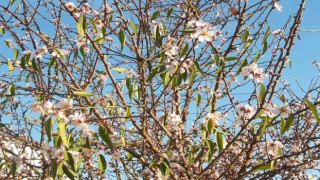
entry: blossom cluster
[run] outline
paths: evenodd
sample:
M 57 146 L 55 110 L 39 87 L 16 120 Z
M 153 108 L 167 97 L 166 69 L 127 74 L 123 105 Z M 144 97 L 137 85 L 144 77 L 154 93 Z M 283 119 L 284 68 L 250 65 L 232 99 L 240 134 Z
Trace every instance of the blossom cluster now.
M 204 42 L 205 41 L 210 42 L 216 40 L 220 35 L 221 37 L 222 33 L 220 30 L 215 30 L 215 28 L 211 26 L 209 22 L 205 22 L 202 20 L 192 20 L 188 22 L 188 27 L 191 28 L 195 29 L 196 31 L 190 35 L 190 37 L 195 39 L 197 38 L 200 42 Z
M 255 63 L 250 63 L 252 64 L 242 67 L 241 75 L 242 74 L 244 76 L 248 76 L 249 78 L 257 80 L 260 83 L 262 83 L 264 78 L 267 78 L 268 76 L 269 75 L 265 74 L 263 69 L 258 67 L 259 66 Z

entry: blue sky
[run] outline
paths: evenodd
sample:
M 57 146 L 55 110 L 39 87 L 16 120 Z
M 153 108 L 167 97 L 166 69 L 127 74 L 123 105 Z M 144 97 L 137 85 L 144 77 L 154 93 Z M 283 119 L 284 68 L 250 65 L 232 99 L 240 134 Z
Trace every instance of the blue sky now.
M 310 63 L 312 60 L 316 60 L 320 63 L 320 47 L 319 43 L 320 37 L 320 32 L 300 32 L 298 33 L 301 38 L 301 40 L 296 39 L 296 43 L 291 53 L 290 58 L 292 62 L 292 69 L 287 68 L 284 74 L 283 78 L 287 79 L 292 85 L 295 85 L 294 81 L 294 77 L 296 77 L 303 87 L 307 88 L 309 86 L 311 79 L 316 77 L 318 74 L 315 67 Z M 307 9 L 304 11 L 302 24 L 301 24 L 299 29 L 312 30 L 320 30 L 320 23 L 319 19 L 320 15 L 320 0 L 308 0 L 305 7 Z M 273 13 L 274 25 L 275 28 L 280 28 L 283 23 L 289 16 L 289 15 L 294 13 L 298 9 L 297 3 L 301 1 L 284 0 L 279 3 L 283 6 L 283 11 Z

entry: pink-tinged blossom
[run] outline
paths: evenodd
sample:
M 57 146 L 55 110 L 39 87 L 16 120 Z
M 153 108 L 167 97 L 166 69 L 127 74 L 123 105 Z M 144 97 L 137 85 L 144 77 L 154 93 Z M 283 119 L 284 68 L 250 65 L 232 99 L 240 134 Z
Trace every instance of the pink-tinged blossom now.
M 286 165 L 289 166 L 294 166 L 298 165 L 302 163 L 302 160 L 298 158 L 292 157 L 290 157 L 290 158 L 286 160 Z
M 74 11 L 76 7 L 74 3 L 72 2 L 68 2 L 64 4 L 66 5 L 65 6 L 69 12 L 70 12 Z
M 266 143 L 266 145 L 264 145 L 261 147 L 263 152 L 267 153 L 267 155 L 268 155 L 270 159 L 274 159 L 278 157 L 279 157 L 278 150 L 279 152 L 279 150 L 284 148 L 284 145 L 279 141 L 268 140 Z
M 66 49 L 60 49 L 58 54 L 56 51 L 53 51 L 51 54 L 52 57 L 57 57 L 61 59 L 64 58 L 61 56 L 64 56 L 68 54 L 70 52 Z
M 278 30 L 274 30 L 270 33 L 274 36 L 282 35 L 284 31 L 283 29 L 276 29 Z
M 29 107 L 31 111 L 38 113 L 42 113 L 43 112 L 43 108 L 40 101 L 34 101 L 36 102 L 32 102 L 34 103 L 30 106 Z
M 52 114 L 54 113 L 54 109 L 55 107 L 53 103 L 49 101 L 47 101 L 43 103 L 43 108 L 47 113 Z
M 265 74 L 263 69 L 258 67 L 259 66 L 255 63 L 251 63 L 250 65 L 246 66 L 243 67 L 241 73 L 244 76 L 249 76 L 249 78 L 257 80 L 260 83 L 262 83 L 264 78 L 267 78 L 268 76 L 269 75 Z
M 216 128 L 219 124 L 218 120 L 222 118 L 223 116 L 221 112 L 217 111 L 213 113 L 208 113 L 205 118 L 204 121 L 205 122 L 209 120 L 212 120 L 214 128 L 215 126 Z
M 65 109 L 63 110 L 69 109 L 73 107 L 73 99 L 68 99 L 65 98 L 61 99 L 56 105 L 55 104 L 56 108 L 61 109 Z
M 170 59 L 174 59 L 174 58 L 177 54 L 178 50 L 177 46 L 172 46 L 167 50 L 165 51 L 165 55 Z
M 68 117 L 71 121 L 72 124 L 79 126 L 84 123 L 85 123 L 86 117 L 80 112 L 76 111 L 73 115 L 69 115 Z
M 208 41 L 212 41 L 217 39 L 217 36 L 221 36 L 222 35 L 221 31 L 217 30 L 216 30 L 207 22 L 203 22 L 203 20 L 197 20 L 199 21 L 193 20 L 192 20 L 188 22 L 188 26 L 191 28 L 195 28 L 196 30 L 196 32 L 191 34 L 190 37 L 193 38 L 199 38 L 197 39 L 201 42 Z
M 43 47 L 37 47 L 36 52 L 35 58 L 43 59 L 42 58 L 42 56 L 46 54 L 47 52 L 48 54 L 48 50 L 46 46 L 41 46 Z
M 59 148 L 61 149 L 57 149 L 55 152 L 55 157 L 59 160 L 57 161 L 61 161 L 64 157 L 64 152 L 63 148 Z
M 273 111 L 274 114 L 279 115 L 280 115 L 280 117 L 284 118 L 288 118 L 291 113 L 291 109 L 286 102 L 285 104 L 279 105 L 275 105 Z
M 86 40 L 83 38 L 79 37 L 76 42 L 78 48 L 79 48 L 84 45 L 86 44 Z
M 270 117 L 271 118 L 273 118 L 277 115 L 275 114 L 274 113 L 274 109 L 275 109 L 271 104 L 267 103 L 264 109 L 264 111 L 263 116 Z
M 241 104 L 237 106 L 236 109 L 235 109 L 237 113 L 236 118 L 237 121 L 244 121 L 249 119 L 253 117 L 253 116 L 256 112 L 256 106 L 250 106 L 249 104 L 243 105 Z

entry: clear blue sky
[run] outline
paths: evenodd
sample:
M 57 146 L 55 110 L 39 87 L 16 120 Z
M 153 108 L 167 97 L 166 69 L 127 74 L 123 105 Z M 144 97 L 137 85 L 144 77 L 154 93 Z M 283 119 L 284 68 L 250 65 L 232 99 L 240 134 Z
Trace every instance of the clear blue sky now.
M 290 58 L 292 61 L 292 69 L 287 68 L 283 77 L 287 79 L 294 87 L 295 84 L 293 81 L 295 76 L 306 89 L 309 86 L 311 79 L 317 76 L 318 74 L 315 67 L 310 62 L 313 60 L 317 60 L 320 64 L 320 43 L 319 45 L 320 37 L 320 32 L 299 32 L 301 40 L 296 39 L 296 43 L 291 53 Z M 316 30 L 320 30 L 320 20 L 319 22 L 320 14 L 320 0 L 307 0 L 305 8 L 307 9 L 304 11 L 302 24 L 300 25 L 300 29 Z M 279 2 L 283 7 L 283 11 L 273 13 L 273 16 L 275 28 L 280 28 L 283 23 L 289 16 L 289 15 L 294 13 L 298 9 L 297 3 L 301 1 L 293 0 L 283 0 Z

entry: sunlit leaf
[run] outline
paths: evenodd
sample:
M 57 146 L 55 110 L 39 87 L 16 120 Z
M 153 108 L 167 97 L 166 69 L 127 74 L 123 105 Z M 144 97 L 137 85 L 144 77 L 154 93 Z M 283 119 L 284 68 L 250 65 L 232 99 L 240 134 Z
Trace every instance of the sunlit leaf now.
M 121 52 L 123 49 L 125 44 L 126 38 L 124 30 L 121 29 L 118 34 L 118 36 L 121 46 Z
M 171 18 L 170 17 L 174 9 L 174 7 L 172 7 L 168 10 L 167 17 L 167 18 Z
M 67 139 L 66 131 L 66 127 L 64 126 L 66 126 L 65 122 L 60 122 L 58 126 L 59 126 L 59 130 L 61 139 L 66 146 L 67 147 L 69 147 L 69 143 Z
M 99 126 L 99 133 L 101 138 L 103 139 L 105 143 L 111 147 L 113 147 L 113 144 L 110 136 L 108 132 L 107 133 L 107 129 L 101 126 Z
M 161 12 L 158 11 L 154 12 L 151 18 L 151 20 L 155 20 L 160 14 L 160 13 Z
M 115 68 L 111 69 L 119 72 L 121 73 L 126 72 L 127 72 L 127 69 L 119 67 L 117 68 Z
M 104 156 L 101 154 L 99 154 L 98 157 L 98 163 L 100 170 L 100 171 L 103 175 L 105 171 L 107 166 L 107 163 Z
M 293 123 L 294 119 L 294 115 L 292 113 L 287 119 L 285 122 L 281 132 L 282 136 L 288 129 L 289 131 L 289 129 Z
M 93 94 L 88 92 L 82 91 L 74 91 L 73 94 L 77 96 L 83 96 L 84 97 L 93 96 Z
M 260 85 L 260 89 L 258 97 L 258 99 L 260 103 L 262 102 L 266 92 L 266 88 L 265 88 L 264 84 L 261 83 Z
M 306 100 L 305 101 L 307 105 L 310 109 L 315 118 L 319 121 L 320 121 L 319 116 L 319 115 L 316 108 L 313 104 L 314 103 L 309 102 L 311 101 Z
M 77 23 L 77 29 L 80 37 L 83 37 L 85 32 L 85 16 L 83 15 L 81 15 L 78 22 Z
M 8 73 L 11 74 L 13 72 L 14 68 L 14 67 L 11 61 L 8 61 Z
M 221 132 L 217 132 L 216 139 L 218 145 L 219 151 L 222 151 L 224 146 L 223 142 L 224 144 L 222 133 Z
M 46 121 L 45 126 L 45 130 L 49 141 L 51 141 L 51 137 L 52 123 L 52 118 L 50 118 Z
M 182 50 L 180 54 L 180 59 L 182 57 L 187 53 L 188 49 L 188 44 L 186 43 L 182 49 Z

